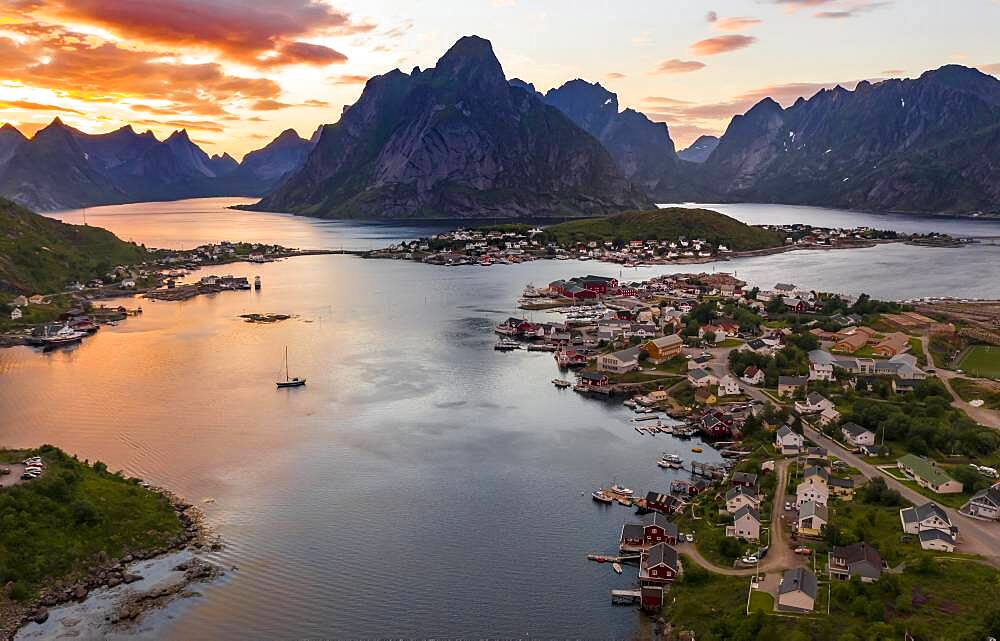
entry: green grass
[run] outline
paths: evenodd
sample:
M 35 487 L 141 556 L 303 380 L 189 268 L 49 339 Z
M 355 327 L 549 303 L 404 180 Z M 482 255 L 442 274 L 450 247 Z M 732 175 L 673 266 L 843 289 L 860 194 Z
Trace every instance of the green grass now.
M 628 212 L 610 217 L 565 222 L 545 228 L 545 240 L 554 240 L 563 245 L 593 241 L 609 241 L 654 240 L 675 241 L 681 238 L 703 239 L 714 245 L 721 243 L 733 250 L 750 250 L 781 246 L 784 241 L 780 234 L 747 225 L 715 211 L 702 209 L 669 208 L 649 211 Z
M 976 345 L 969 348 L 959 364 L 959 368 L 973 376 L 1000 379 L 1000 346 Z
M 0 198 L 0 290 L 15 291 L 27 293 L 50 293 L 60 291 L 72 280 L 84 281 L 102 275 L 117 265 L 128 265 L 140 262 L 148 255 L 144 248 L 121 240 L 109 231 L 96 227 L 66 224 L 34 213 L 8 200 Z
M 955 378 L 950 381 L 951 386 L 958 395 L 966 402 L 979 399 L 984 401 L 983 407 L 996 410 L 1000 410 L 1000 391 L 992 388 L 987 385 L 966 379 Z
M 774 611 L 774 599 L 772 595 L 766 592 L 755 590 L 750 593 L 748 608 L 750 612 L 758 611 L 767 613 Z
M 136 551 L 156 548 L 168 542 L 183 530 L 177 515 L 164 497 L 140 486 L 137 482 L 107 472 L 103 464 L 88 465 L 51 446 L 44 446 L 36 451 L 18 451 L 0 450 L 0 461 L 15 462 L 34 454 L 41 455 L 46 464 L 46 471 L 40 478 L 0 491 L 0 584 L 16 583 L 20 595 L 29 596 L 48 580 L 81 571 L 101 552 L 113 557 Z

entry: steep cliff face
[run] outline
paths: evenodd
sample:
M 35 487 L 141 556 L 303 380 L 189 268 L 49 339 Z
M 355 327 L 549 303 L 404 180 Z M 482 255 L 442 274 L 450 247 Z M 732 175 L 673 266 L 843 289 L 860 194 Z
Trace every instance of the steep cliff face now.
M 358 102 L 346 110 L 338 124 L 326 126 L 304 166 L 253 208 L 328 217 L 401 218 L 492 218 L 600 215 L 649 205 L 648 199 L 624 178 L 599 142 L 568 120 L 560 111 L 545 104 L 531 91 L 509 85 L 488 41 L 474 36 L 462 38 L 430 69 L 405 74 L 397 70 L 370 79 Z
M 277 181 L 301 167 L 313 145 L 312 141 L 301 138 L 294 129 L 287 129 L 263 148 L 249 153 L 243 158 L 242 168 L 257 178 L 264 181 Z
M 544 98 L 546 103 L 559 109 L 576 124 L 596 137 L 611 154 L 622 174 L 656 200 L 672 199 L 684 182 L 685 169 L 679 159 L 665 123 L 653 123 L 643 114 L 631 109 L 619 112 L 618 96 L 600 85 L 576 79 L 547 92 Z
M 953 65 L 925 73 L 918 79 L 861 82 L 853 92 L 837 86 L 783 109 L 768 98 L 742 116 L 736 116 L 705 165 L 701 183 L 714 188 L 723 199 L 822 205 L 888 211 L 959 213 L 1000 210 L 1000 147 L 996 143 L 1000 134 L 1000 81 L 973 69 Z

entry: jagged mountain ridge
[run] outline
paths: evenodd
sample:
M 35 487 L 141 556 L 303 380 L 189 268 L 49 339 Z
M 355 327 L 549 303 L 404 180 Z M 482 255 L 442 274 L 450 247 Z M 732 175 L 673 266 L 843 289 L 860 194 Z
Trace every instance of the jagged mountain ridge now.
M 705 162 L 718 145 L 719 141 L 718 137 L 710 135 L 701 135 L 691 145 L 684 149 L 677 152 L 677 156 L 681 159 L 690 162 L 697 163 L 701 163 Z
M 228 154 L 209 156 L 181 129 L 161 142 L 149 131 L 138 133 L 129 125 L 104 134 L 88 134 L 68 126 L 57 118 L 29 140 L 10 124 L 0 128 L 0 194 L 36 210 L 43 211 L 106 204 L 226 195 L 261 195 L 301 165 L 312 144 L 289 129 L 264 148 L 249 153 L 241 164 Z
M 302 168 L 251 208 L 325 217 L 402 218 L 498 218 L 599 215 L 650 206 L 649 199 L 622 176 L 601 144 L 532 92 L 509 84 L 489 42 L 473 35 L 461 38 L 432 68 L 404 73 L 397 69 L 369 80 L 359 100 L 345 111 L 339 123 L 326 126 Z

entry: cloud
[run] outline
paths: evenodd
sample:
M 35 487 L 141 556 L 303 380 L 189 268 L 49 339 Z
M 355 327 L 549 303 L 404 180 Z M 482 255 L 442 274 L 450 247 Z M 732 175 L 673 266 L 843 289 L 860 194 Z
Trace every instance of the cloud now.
M 611 72 L 605 75 L 609 79 L 623 79 L 627 77 L 626 74 L 625 74 L 618 72 Z
M 695 43 L 690 46 L 690 50 L 696 55 L 715 55 L 732 51 L 747 47 L 756 42 L 756 37 L 737 34 L 731 34 L 704 39 Z
M 257 100 L 249 108 L 254 111 L 271 111 L 283 109 L 292 106 L 290 104 L 271 99 Z
M 705 63 L 698 61 L 687 61 L 674 58 L 668 60 L 662 61 L 652 73 L 655 74 L 672 74 L 693 72 L 705 67 Z
M 761 20 L 753 17 L 741 16 L 722 18 L 713 21 L 713 27 L 720 31 L 732 32 L 741 31 L 760 23 Z
M 369 78 L 368 76 L 353 74 L 343 74 L 331 78 L 331 81 L 335 84 L 365 84 Z
M 256 0 L 252 2 L 237 0 L 132 0 L 124 2 L 110 2 L 106 0 L 26 0 L 20 3 L 20 11 L 43 21 L 53 20 L 96 27 L 139 45 L 156 45 L 171 51 L 194 49 L 213 51 L 232 61 L 264 67 L 280 64 L 304 64 L 325 65 L 344 56 L 330 48 L 302 41 L 307 37 L 368 33 L 376 27 L 372 24 L 354 22 L 349 14 L 317 0 Z
M 329 107 L 330 105 L 329 101 L 314 99 L 310 99 L 303 102 L 304 106 L 315 107 Z
M 219 133 L 225 131 L 224 127 L 218 123 L 207 121 L 175 120 L 158 121 L 156 120 L 135 120 L 132 124 L 156 127 L 172 127 L 177 129 L 205 131 Z
M 690 102 L 669 97 L 655 96 L 647 96 L 642 99 L 642 102 L 652 105 L 684 105 L 691 104 Z
M 6 110 L 9 109 L 17 109 L 33 111 L 55 111 L 82 115 L 83 112 L 66 107 L 21 100 L 0 100 L 0 109 Z
M 905 73 L 905 70 L 899 69 L 886 69 L 879 72 L 884 76 L 899 76 Z
M 983 72 L 991 74 L 995 76 L 1000 76 L 1000 63 L 996 63 L 992 64 L 980 65 L 979 68 Z

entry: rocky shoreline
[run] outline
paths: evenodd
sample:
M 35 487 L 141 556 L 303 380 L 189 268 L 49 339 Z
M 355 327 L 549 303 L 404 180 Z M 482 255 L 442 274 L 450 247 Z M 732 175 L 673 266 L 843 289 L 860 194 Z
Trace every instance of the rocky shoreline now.
M 11 641 L 20 637 L 20 632 L 31 624 L 44 625 L 49 621 L 52 612 L 86 602 L 90 596 L 117 590 L 121 599 L 108 599 L 108 593 L 102 596 L 108 601 L 106 611 L 102 611 L 104 623 L 120 627 L 139 621 L 147 611 L 162 607 L 175 597 L 194 595 L 188 592 L 188 585 L 214 580 L 224 574 L 223 569 L 194 555 L 198 551 L 217 551 L 222 549 L 222 541 L 206 525 L 201 510 L 165 489 L 146 485 L 148 489 L 166 497 L 182 525 L 182 532 L 163 545 L 148 549 L 131 551 L 120 558 L 111 558 L 101 552 L 84 572 L 56 580 L 30 603 L 0 605 L 0 640 Z M 157 580 L 147 589 L 129 589 L 146 582 L 142 569 L 155 570 L 157 574 L 173 574 L 169 581 Z M 75 624 L 71 618 L 62 618 L 62 625 Z M 169 561 L 166 567 L 157 567 L 164 561 Z

